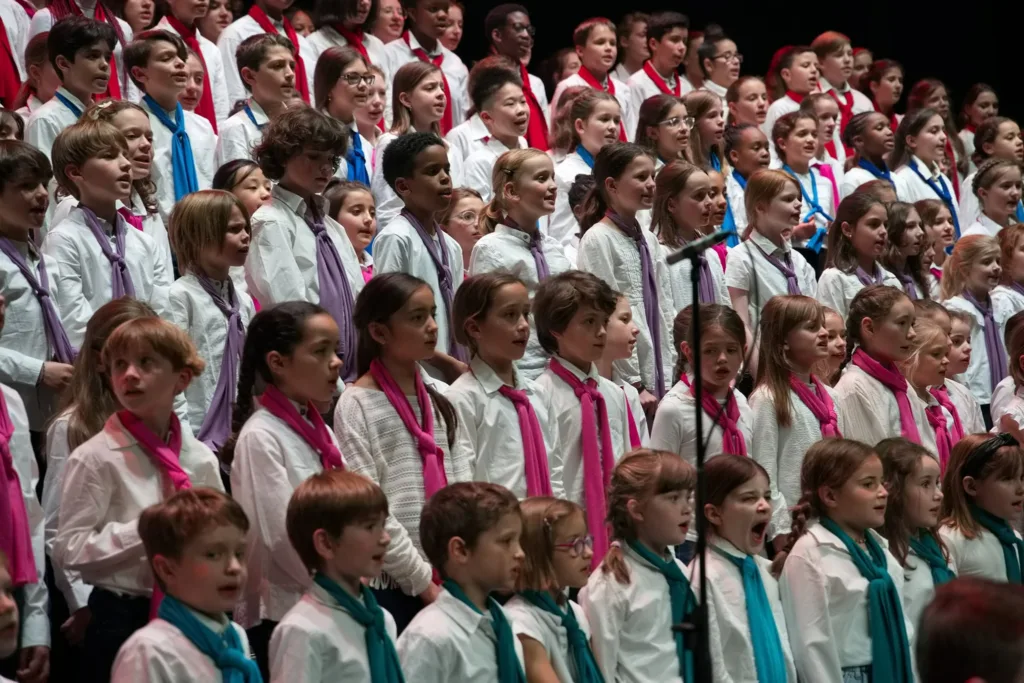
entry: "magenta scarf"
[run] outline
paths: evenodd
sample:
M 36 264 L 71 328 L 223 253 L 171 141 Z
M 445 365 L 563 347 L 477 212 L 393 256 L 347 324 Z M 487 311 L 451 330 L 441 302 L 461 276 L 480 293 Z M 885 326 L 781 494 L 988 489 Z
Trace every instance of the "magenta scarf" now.
M 588 378 L 585 383 L 553 357 L 549 362 L 549 367 L 553 373 L 571 387 L 580 402 L 582 428 L 581 433 L 582 457 L 584 484 L 584 499 L 589 529 L 594 538 L 592 567 L 598 567 L 610 546 L 606 523 L 607 507 L 605 492 L 610 482 L 615 463 L 615 454 L 612 443 L 606 401 L 598 389 L 596 380 Z M 598 410 L 595 418 L 595 403 Z
M 945 415 L 940 405 L 933 405 L 926 407 L 926 416 L 935 433 L 936 446 L 940 468 L 940 473 L 944 474 L 948 463 L 953 445 L 952 437 L 948 429 Z
M 439 490 L 449 484 L 444 469 L 444 450 L 436 444 L 433 434 L 434 430 L 433 403 L 428 393 L 418 370 L 415 373 L 415 391 L 421 414 L 421 424 L 417 424 L 415 415 L 408 400 L 388 370 L 379 359 L 373 359 L 370 365 L 370 374 L 393 406 L 416 444 L 422 459 L 424 494 L 424 500 L 428 500 Z
M 964 431 L 959 413 L 957 408 L 950 398 L 947 387 L 945 385 L 937 387 L 933 387 L 930 392 L 942 408 L 949 412 L 953 420 L 953 427 L 950 434 L 953 444 L 958 442 L 964 437 Z
M 260 397 L 260 404 L 269 412 L 283 421 L 309 445 L 318 455 L 324 471 L 335 469 L 344 469 L 343 457 L 338 447 L 332 439 L 330 433 L 318 411 L 312 403 L 307 403 L 306 410 L 309 420 L 304 419 L 295 406 L 275 385 L 269 385 Z
M 499 389 L 500 394 L 513 403 L 517 413 L 523 447 L 524 463 L 528 497 L 553 495 L 550 480 L 550 473 L 545 443 L 539 422 L 528 396 L 525 392 L 503 384 Z
M 28 518 L 19 477 L 13 463 L 13 456 L 10 449 L 10 440 L 14 434 L 15 428 L 9 414 L 4 393 L 0 391 L 0 465 L 0 547 L 7 556 L 10 564 L 9 571 L 12 583 L 16 587 L 37 582 L 38 578 L 32 547 Z
M 722 431 L 722 453 L 747 456 L 748 452 L 743 435 L 738 426 L 739 414 L 738 404 L 734 392 L 730 391 L 723 408 L 710 392 L 705 391 L 702 395 L 701 404 L 705 414 L 711 418 Z M 695 388 L 689 383 L 691 397 L 695 395 Z M 698 439 L 703 438 L 702 434 L 698 435 Z
M 635 418 L 627 395 L 625 398 L 625 405 L 628 419 L 629 435 L 631 448 L 635 449 L 641 447 L 642 444 L 641 439 Z M 622 391 L 625 395 L 625 390 Z
M 838 422 L 832 399 L 824 386 L 816 376 L 811 375 L 811 379 L 815 387 L 813 391 L 793 374 L 789 376 L 790 387 L 797 395 L 818 421 L 823 438 L 842 438 L 838 428 Z
M 920 445 L 921 439 L 907 392 L 908 386 L 906 379 L 901 375 L 894 363 L 890 362 L 883 364 L 867 354 L 862 348 L 858 348 L 853 354 L 852 363 L 892 392 L 897 403 L 900 417 L 901 435 L 911 441 Z

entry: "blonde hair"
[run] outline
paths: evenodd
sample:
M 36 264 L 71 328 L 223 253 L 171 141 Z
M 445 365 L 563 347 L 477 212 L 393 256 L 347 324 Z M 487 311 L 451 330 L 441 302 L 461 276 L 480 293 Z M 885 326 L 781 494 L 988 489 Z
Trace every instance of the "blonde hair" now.
M 792 422 L 792 406 L 790 398 L 790 377 L 792 370 L 784 350 L 788 333 L 810 321 L 818 321 L 822 327 L 825 323 L 824 307 L 813 298 L 801 295 L 773 296 L 763 308 L 760 320 L 759 364 L 757 371 L 757 387 L 764 385 L 771 395 L 779 427 L 789 427 Z
M 89 120 L 109 123 L 113 125 L 114 118 L 120 113 L 130 110 L 137 111 L 148 118 L 148 113 L 138 104 L 125 100 L 106 99 L 90 106 L 83 114 L 83 120 Z M 156 197 L 157 188 L 151 173 L 149 177 L 133 179 L 132 185 L 139 195 L 148 214 L 153 215 L 158 213 L 158 205 Z
M 564 521 L 578 515 L 585 520 L 583 509 L 575 503 L 567 500 L 544 496 L 525 498 L 520 504 L 520 510 L 523 521 L 523 526 L 520 544 L 525 555 L 516 582 L 516 591 L 530 590 L 555 592 L 557 601 L 564 602 L 565 598 L 556 576 L 552 558 L 555 551 L 556 527 Z
M 999 245 L 995 238 L 982 235 L 968 235 L 961 238 L 956 242 L 952 253 L 943 266 L 943 274 L 941 280 L 941 293 L 944 301 L 963 293 L 969 272 L 973 265 L 987 256 L 992 255 L 999 259 L 1001 253 Z
M 915 332 L 915 337 L 911 342 L 911 353 L 906 360 L 902 361 L 899 365 L 903 375 L 912 384 L 911 379 L 920 363 L 922 353 L 937 340 L 948 342 L 948 336 L 943 328 L 931 318 L 919 316 L 915 320 L 913 327 Z
M 127 142 L 123 134 L 112 124 L 99 121 L 83 120 L 59 132 L 54 142 L 51 154 L 55 179 L 60 187 L 70 195 L 79 198 L 79 189 L 66 173 L 68 165 L 80 168 L 87 161 L 105 154 L 127 154 Z
M 186 332 L 174 324 L 155 316 L 132 319 L 122 324 L 111 333 L 103 347 L 101 357 L 104 366 L 109 368 L 114 360 L 134 351 L 149 349 L 169 361 L 176 372 L 187 369 L 194 375 L 199 375 L 205 367 L 205 362 L 200 357 L 191 339 Z
M 203 250 L 211 247 L 220 248 L 228 231 L 228 226 L 233 208 L 238 208 L 246 222 L 246 230 L 251 231 L 250 218 L 244 204 L 232 193 L 222 190 L 202 190 L 187 195 L 176 203 L 169 218 L 168 235 L 172 247 L 177 257 L 179 268 L 182 273 L 192 271 L 202 275 L 200 261 Z
M 794 178 L 781 170 L 767 169 L 761 169 L 753 173 L 748 180 L 744 198 L 745 208 L 749 221 L 748 226 L 743 235 L 744 240 L 748 239 L 752 230 L 756 229 L 757 215 L 757 207 L 761 204 L 769 204 L 783 191 L 787 184 L 799 190 L 799 186 Z
M 522 180 L 524 167 L 529 162 L 536 159 L 549 157 L 546 153 L 533 148 L 509 150 L 502 154 L 497 160 L 492 170 L 492 199 L 485 207 L 479 219 L 479 227 L 481 234 L 488 234 L 493 232 L 497 225 L 501 223 L 508 210 L 504 200 L 504 188 L 507 183 L 511 183 L 515 186 Z M 453 197 L 452 204 L 456 203 Z

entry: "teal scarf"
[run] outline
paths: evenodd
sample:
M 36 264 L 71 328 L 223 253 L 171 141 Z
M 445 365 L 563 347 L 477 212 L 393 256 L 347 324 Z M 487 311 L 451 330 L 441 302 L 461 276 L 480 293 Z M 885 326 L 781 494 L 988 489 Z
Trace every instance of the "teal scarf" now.
M 787 672 L 780 638 L 775 620 L 756 561 L 751 555 L 737 557 L 711 545 L 715 552 L 733 564 L 741 573 L 758 683 L 787 683 Z
M 362 602 L 352 596 L 333 580 L 317 572 L 313 581 L 322 588 L 359 624 L 364 627 L 366 648 L 369 665 L 371 683 L 405 683 L 397 653 L 393 642 L 386 630 L 383 610 L 378 605 L 373 593 L 365 586 L 361 587 Z
M 639 542 L 631 541 L 628 546 L 643 559 L 655 567 L 666 578 L 669 588 L 671 607 L 672 625 L 674 626 L 683 622 L 696 606 L 696 601 L 691 591 L 689 582 L 674 559 L 665 560 Z M 674 632 L 677 655 L 679 660 L 680 674 L 684 681 L 694 681 L 694 668 L 693 653 L 685 647 L 683 632 Z
M 236 629 L 230 622 L 224 634 L 217 634 L 206 626 L 182 603 L 170 595 L 164 595 L 158 610 L 158 617 L 178 628 L 187 639 L 201 652 L 212 660 L 221 672 L 224 683 L 262 683 L 262 678 L 256 662 L 246 656 Z
M 917 556 L 928 564 L 931 571 L 933 582 L 936 587 L 956 578 L 956 574 L 949 569 L 947 561 L 942 552 L 934 533 L 923 529 L 918 537 L 911 537 L 909 541 L 909 547 Z
M 490 596 L 488 600 L 490 614 L 496 636 L 497 644 L 498 683 L 526 683 L 526 679 L 515 650 L 515 637 L 504 613 L 500 605 Z M 456 598 L 472 609 L 477 614 L 483 614 L 480 610 L 466 595 L 459 585 L 449 579 L 443 582 L 442 586 Z
M 1009 523 L 1002 519 L 974 505 L 970 505 L 970 510 L 973 518 L 996 537 L 1001 544 L 1008 583 L 1022 584 L 1022 576 L 1020 562 L 1020 555 L 1024 553 L 1024 541 L 1017 537 Z
M 873 683 L 913 683 L 914 677 L 900 596 L 887 570 L 886 553 L 871 533 L 865 533 L 867 553 L 831 519 L 824 517 L 820 521 L 823 527 L 839 538 L 850 553 L 853 563 L 868 582 L 868 624 L 872 645 L 872 657 L 871 670 Z
M 525 600 L 537 607 L 561 618 L 561 625 L 566 628 L 568 639 L 570 654 L 575 666 L 575 683 L 604 683 L 604 679 L 599 669 L 586 637 L 578 623 L 571 605 L 566 605 L 565 612 L 560 608 L 549 592 L 527 590 L 519 593 Z

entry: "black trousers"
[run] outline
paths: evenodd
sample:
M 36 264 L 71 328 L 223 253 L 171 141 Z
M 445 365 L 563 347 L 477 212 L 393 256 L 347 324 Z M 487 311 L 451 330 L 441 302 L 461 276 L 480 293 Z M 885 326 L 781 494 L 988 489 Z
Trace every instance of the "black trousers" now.
M 84 654 L 83 679 L 95 683 L 108 683 L 111 678 L 111 671 L 119 649 L 130 636 L 148 623 L 151 599 L 147 597 L 123 596 L 101 588 L 94 588 L 90 596 L 88 603 L 92 616 L 84 637 Z
M 264 620 L 259 624 L 247 630 L 246 634 L 249 642 L 250 650 L 259 667 L 264 681 L 270 682 L 269 655 L 269 644 L 274 630 L 279 622 L 275 621 Z

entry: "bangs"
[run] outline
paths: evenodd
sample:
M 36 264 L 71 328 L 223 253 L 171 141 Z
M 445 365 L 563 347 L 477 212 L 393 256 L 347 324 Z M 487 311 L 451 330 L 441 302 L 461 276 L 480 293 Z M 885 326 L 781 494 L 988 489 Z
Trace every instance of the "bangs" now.
M 176 326 L 157 317 L 145 317 L 128 321 L 117 328 L 106 341 L 102 353 L 102 362 L 109 368 L 113 360 L 135 353 L 140 355 L 149 352 L 167 359 L 176 371 L 189 367 L 197 374 L 202 371 L 204 363 L 197 357 L 195 348 L 186 333 Z
M 381 516 L 386 516 L 389 512 L 388 500 L 382 489 L 369 480 L 352 484 L 348 491 L 347 489 L 344 503 L 339 511 L 343 515 L 347 512 L 350 518 L 359 522 L 371 520 Z
M 988 463 L 982 468 L 981 478 L 986 478 L 990 476 L 994 476 L 1000 479 L 1021 478 L 1024 474 L 1024 450 L 1019 446 L 1005 446 L 1000 448 Z
M 691 491 L 696 488 L 696 469 L 676 454 L 665 452 L 658 452 L 659 460 L 659 469 L 654 484 L 654 495 L 685 490 Z

